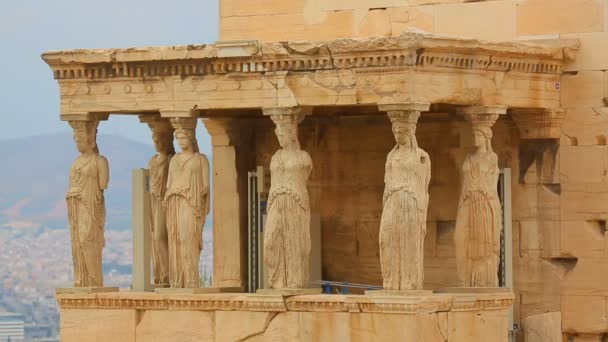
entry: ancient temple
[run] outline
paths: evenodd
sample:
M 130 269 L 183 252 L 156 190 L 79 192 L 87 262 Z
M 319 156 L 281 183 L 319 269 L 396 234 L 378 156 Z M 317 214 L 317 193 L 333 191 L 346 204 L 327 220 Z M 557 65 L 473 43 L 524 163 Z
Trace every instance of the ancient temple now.
M 540 36 L 535 39 L 520 39 L 506 29 L 511 0 L 445 5 L 422 1 L 368 1 L 322 4 L 311 1 L 266 1 L 255 9 L 240 0 L 221 0 L 220 41 L 206 45 L 55 51 L 42 54 L 60 85 L 61 119 L 68 122 L 83 142 L 82 156 L 94 155 L 96 127 L 116 115 L 136 115 L 152 129 L 161 158 L 150 163 L 163 165 L 155 179 L 170 179 L 158 198 L 194 188 L 187 201 L 155 219 L 170 232 L 188 226 L 196 236 L 213 200 L 213 286 L 241 290 L 237 293 L 203 294 L 128 292 L 58 294 L 62 323 L 62 340 L 79 341 L 94 336 L 123 341 L 150 340 L 242 341 L 254 337 L 260 341 L 510 341 L 558 341 L 535 338 L 532 333 L 581 341 L 600 341 L 608 325 L 579 318 L 583 306 L 606 313 L 606 288 L 593 284 L 596 254 L 604 256 L 605 215 L 599 195 L 585 201 L 593 187 L 577 168 L 597 169 L 600 148 L 605 156 L 606 134 L 602 131 L 588 144 L 578 130 L 576 114 L 583 108 L 606 114 L 600 99 L 587 100 L 598 92 L 579 79 L 593 75 L 571 73 L 579 50 L 586 59 L 584 38 Z M 325 294 L 272 292 L 248 293 L 248 173 L 260 166 L 271 172 L 267 228 L 280 234 L 267 239 L 271 289 L 304 289 L 308 287 L 309 235 L 305 235 L 312 214 L 320 219 L 321 271 L 324 280 L 374 285 L 385 288 L 377 293 Z M 182 266 L 190 261 L 173 261 L 169 250 L 168 269 L 158 280 L 176 288 L 190 288 L 197 278 Z M 211 171 L 196 148 L 193 129 L 205 129 L 212 137 Z M 572 241 L 583 240 L 590 229 L 602 236 L 592 255 L 582 254 Z M 471 20 L 472 27 L 493 26 L 477 34 L 455 24 L 445 6 Z M 82 255 L 83 286 L 109 286 L 88 275 L 87 253 Z M 168 234 L 169 248 L 196 254 L 196 246 L 173 247 L 188 239 Z M 179 153 L 166 148 L 174 133 L 179 143 Z M 183 166 L 194 157 L 198 166 Z M 91 167 L 77 166 L 92 175 Z

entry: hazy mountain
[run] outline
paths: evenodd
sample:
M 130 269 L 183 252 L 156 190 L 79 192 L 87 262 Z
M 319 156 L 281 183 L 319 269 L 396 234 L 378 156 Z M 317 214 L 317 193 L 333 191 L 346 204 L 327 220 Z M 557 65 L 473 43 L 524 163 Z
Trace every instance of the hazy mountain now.
M 67 213 L 65 201 L 70 166 L 78 154 L 70 134 L 56 134 L 11 140 L 0 141 L 0 155 L 2 159 L 0 170 L 0 227 L 27 228 L 45 227 L 58 228 L 67 228 Z M 101 153 L 108 159 L 110 167 L 110 183 L 105 195 L 107 211 L 107 229 L 130 229 L 131 219 L 131 169 L 146 167 L 149 159 L 154 153 L 153 146 L 129 140 L 121 136 L 99 134 L 98 141 Z

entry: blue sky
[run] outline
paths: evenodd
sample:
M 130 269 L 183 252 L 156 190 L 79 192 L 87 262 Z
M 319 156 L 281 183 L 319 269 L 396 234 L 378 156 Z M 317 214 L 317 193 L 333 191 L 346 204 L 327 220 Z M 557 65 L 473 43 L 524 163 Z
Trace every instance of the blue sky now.
M 0 140 L 60 132 L 69 132 L 69 125 L 59 120 L 59 95 L 58 87 L 47 65 L 41 60 L 40 55 L 43 51 L 79 48 L 101 48 L 214 43 L 218 36 L 218 0 L 96 0 L 0 0 L 0 63 L 3 67 L 0 85 Z M 109 121 L 101 123 L 99 129 L 101 134 L 119 134 L 141 142 L 151 143 L 148 127 L 139 123 L 135 116 L 111 116 Z M 198 127 L 199 143 L 208 144 L 209 140 L 200 122 Z

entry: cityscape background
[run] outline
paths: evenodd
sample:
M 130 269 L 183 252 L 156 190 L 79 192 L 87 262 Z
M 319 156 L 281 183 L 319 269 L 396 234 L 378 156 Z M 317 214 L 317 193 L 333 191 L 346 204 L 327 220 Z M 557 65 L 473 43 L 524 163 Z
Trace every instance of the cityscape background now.
M 23 320 L 27 341 L 54 341 L 58 333 L 59 316 L 53 289 L 72 285 L 72 265 L 65 199 L 70 165 L 77 154 L 69 125 L 59 120 L 59 90 L 50 70 L 40 57 L 43 51 L 82 48 L 104 48 L 212 43 L 218 39 L 218 6 L 216 0 L 176 0 L 169 3 L 158 0 L 103 1 L 61 0 L 47 1 L 22 0 L 0 2 L 0 41 L 3 45 L 0 61 L 5 68 L 0 86 L 1 114 L 0 137 L 0 155 L 3 161 L 0 170 L 0 319 L 0 327 L 15 320 Z M 104 280 L 107 285 L 129 288 L 131 279 L 132 244 L 131 237 L 131 169 L 145 167 L 154 153 L 149 128 L 134 116 L 111 116 L 109 121 L 100 122 L 98 144 L 102 155 L 108 158 L 111 173 L 109 188 L 106 192 L 107 219 L 104 258 Z M 210 276 L 212 269 L 211 216 L 205 224 L 201 272 Z M 199 122 L 197 136 L 202 153 L 211 154 L 210 139 Z

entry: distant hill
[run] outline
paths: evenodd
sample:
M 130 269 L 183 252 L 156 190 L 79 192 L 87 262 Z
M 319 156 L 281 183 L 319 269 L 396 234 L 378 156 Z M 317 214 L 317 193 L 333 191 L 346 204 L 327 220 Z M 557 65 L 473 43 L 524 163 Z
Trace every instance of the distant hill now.
M 45 227 L 56 228 L 67 228 L 67 213 L 65 201 L 70 166 L 78 154 L 70 134 L 56 134 L 11 140 L 0 141 L 0 157 L 2 161 L 0 169 L 0 227 L 27 228 Z M 149 159 L 154 153 L 153 146 L 133 141 L 120 136 L 99 134 L 98 141 L 100 152 L 108 159 L 110 166 L 110 179 L 109 188 L 106 192 L 107 222 L 106 228 L 119 230 L 130 229 L 131 219 L 131 169 L 146 167 Z

